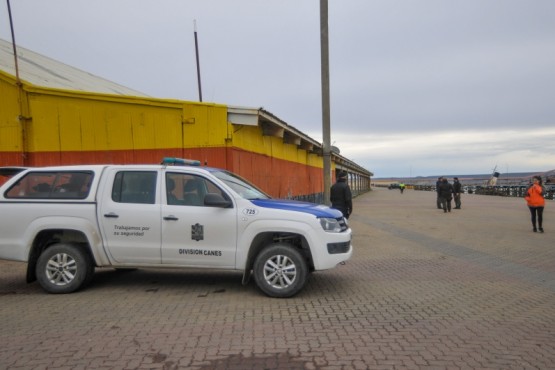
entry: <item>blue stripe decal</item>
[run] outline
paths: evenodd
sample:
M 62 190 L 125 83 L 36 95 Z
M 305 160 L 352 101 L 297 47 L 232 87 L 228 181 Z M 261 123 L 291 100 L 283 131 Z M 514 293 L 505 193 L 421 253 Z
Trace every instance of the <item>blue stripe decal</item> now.
M 336 218 L 342 217 L 342 213 L 338 210 L 330 208 L 324 205 L 320 205 L 312 203 L 291 200 L 275 199 L 259 199 L 257 200 L 251 200 L 252 203 L 260 207 L 300 212 L 311 214 L 317 217 Z

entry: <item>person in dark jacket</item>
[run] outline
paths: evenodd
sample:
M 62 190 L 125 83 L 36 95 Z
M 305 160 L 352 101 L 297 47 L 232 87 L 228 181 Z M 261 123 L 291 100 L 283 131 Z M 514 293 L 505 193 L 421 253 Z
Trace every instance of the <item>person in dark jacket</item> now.
M 438 209 L 442 209 L 441 201 L 439 193 L 439 189 L 440 185 L 441 184 L 443 179 L 442 177 L 438 177 L 438 179 L 436 182 L 436 190 L 437 196 L 436 201 L 437 207 Z
M 454 209 L 461 209 L 461 201 L 462 185 L 457 177 L 454 177 L 453 188 L 453 194 L 455 205 Z
M 350 188 L 347 182 L 347 172 L 343 171 L 338 173 L 336 183 L 332 185 L 330 192 L 330 199 L 332 208 L 337 209 L 342 212 L 343 216 L 348 219 L 353 209 L 352 200 L 352 196 Z
M 438 193 L 440 200 L 442 208 L 444 211 L 444 213 L 451 212 L 451 203 L 452 199 L 453 187 L 448 181 L 447 178 L 443 178 L 440 184 L 439 183 Z

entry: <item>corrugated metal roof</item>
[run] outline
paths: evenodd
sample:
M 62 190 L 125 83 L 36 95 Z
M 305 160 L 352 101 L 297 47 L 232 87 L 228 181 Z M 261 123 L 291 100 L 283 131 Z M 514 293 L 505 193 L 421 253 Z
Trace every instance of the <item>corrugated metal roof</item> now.
M 36 86 L 91 92 L 121 95 L 126 95 L 144 97 L 148 97 L 148 95 L 110 81 L 73 67 L 47 57 L 17 45 L 19 75 L 20 79 Z M 0 38 L 0 69 L 9 74 L 16 75 L 12 43 Z

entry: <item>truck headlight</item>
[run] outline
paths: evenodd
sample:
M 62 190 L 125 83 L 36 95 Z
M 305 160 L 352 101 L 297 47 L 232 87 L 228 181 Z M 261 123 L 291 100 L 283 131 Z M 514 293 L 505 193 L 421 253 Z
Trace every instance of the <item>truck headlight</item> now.
M 337 219 L 333 218 L 320 218 L 320 223 L 323 229 L 327 232 L 339 233 L 343 231 L 344 229 L 341 224 Z

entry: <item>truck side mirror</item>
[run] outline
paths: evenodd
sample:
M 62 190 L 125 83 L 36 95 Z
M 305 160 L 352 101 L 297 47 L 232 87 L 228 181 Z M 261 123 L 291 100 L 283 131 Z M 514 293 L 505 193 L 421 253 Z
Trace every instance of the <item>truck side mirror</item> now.
M 212 207 L 229 208 L 232 206 L 232 202 L 228 200 L 224 199 L 225 198 L 221 195 L 217 193 L 207 193 L 204 198 L 204 205 Z

